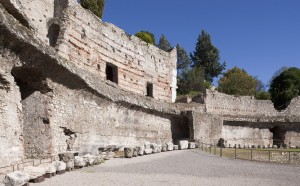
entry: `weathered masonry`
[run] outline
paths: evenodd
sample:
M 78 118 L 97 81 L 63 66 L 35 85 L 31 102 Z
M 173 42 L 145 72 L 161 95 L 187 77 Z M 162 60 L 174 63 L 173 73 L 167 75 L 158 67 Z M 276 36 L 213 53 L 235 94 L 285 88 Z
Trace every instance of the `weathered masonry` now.
M 166 143 L 179 138 L 188 138 L 188 129 L 186 121 L 180 114 L 180 110 L 171 104 L 176 95 L 176 51 L 164 52 L 153 46 L 148 45 L 134 36 L 128 36 L 125 32 L 111 24 L 103 23 L 91 13 L 72 1 L 4 1 L 0 0 L 0 8 L 1 12 L 0 17 L 0 96 L 0 161 L 3 166 L 26 158 L 44 158 L 68 150 L 70 138 L 75 141 L 72 147 L 78 150 L 84 144 L 109 144 L 136 145 L 149 141 L 157 143 Z M 182 128 L 187 132 L 181 133 Z
M 190 114 L 193 121 L 194 135 L 194 139 L 197 140 L 208 143 L 217 143 L 220 138 L 224 138 L 226 140 L 227 144 L 233 146 L 238 144 L 242 145 L 272 145 L 272 144 L 280 146 L 300 146 L 300 97 L 294 98 L 287 109 L 283 111 L 276 111 L 271 101 L 257 100 L 249 96 L 232 96 L 213 91 L 207 90 L 203 104 L 205 112 L 193 111 Z
M 159 144 L 165 144 L 182 138 L 210 143 L 216 143 L 220 138 L 224 138 L 228 144 L 259 144 L 263 145 L 272 144 L 283 144 L 291 146 L 300 146 L 300 97 L 293 99 L 290 105 L 284 112 L 275 111 L 271 102 L 256 100 L 250 97 L 235 97 L 207 90 L 206 94 L 190 103 L 174 103 L 176 96 L 176 50 L 165 52 L 140 40 L 134 36 L 130 36 L 119 28 L 109 23 L 104 23 L 90 12 L 84 9 L 74 1 L 69 0 L 0 0 L 0 164 L 4 166 L 14 163 L 26 158 L 45 158 L 72 149 L 77 150 L 86 145 L 106 145 L 113 144 L 127 146 L 135 146 L 140 145 L 147 141 Z

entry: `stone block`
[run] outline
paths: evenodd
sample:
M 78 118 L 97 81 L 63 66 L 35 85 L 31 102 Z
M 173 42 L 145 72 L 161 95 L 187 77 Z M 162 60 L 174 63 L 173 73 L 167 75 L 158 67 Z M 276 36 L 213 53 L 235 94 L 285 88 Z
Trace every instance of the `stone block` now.
M 188 148 L 191 149 L 195 149 L 196 147 L 196 146 L 195 142 L 189 142 L 188 144 Z
M 66 151 L 68 152 L 60 153 L 58 154 L 59 158 L 59 160 L 64 162 L 66 163 L 70 161 L 74 160 L 75 156 L 78 156 L 79 153 L 75 151 Z
M 132 158 L 133 156 L 133 148 L 129 147 L 125 147 L 124 150 L 125 159 L 126 158 Z
M 66 162 L 66 170 L 69 171 L 73 170 L 75 166 L 74 160 L 70 160 L 69 162 Z
M 147 155 L 151 154 L 153 150 L 151 149 L 153 148 L 148 148 L 150 149 L 144 149 L 144 154 Z
M 152 148 L 152 153 L 158 153 L 159 149 L 157 148 L 159 148 L 157 144 L 153 143 L 151 143 L 150 146 L 151 150 Z
M 30 180 L 33 179 L 35 179 L 41 177 L 45 174 L 45 172 L 44 168 L 31 166 L 26 166 L 28 167 L 24 167 L 23 173 L 24 172 L 30 175 Z
M 178 150 L 179 148 L 179 146 L 177 145 L 173 145 L 173 150 Z
M 277 149 L 278 148 L 277 145 L 273 145 L 272 147 L 273 149 Z
M 188 143 L 190 143 L 186 140 L 179 140 L 179 148 L 180 150 L 184 150 L 188 148 Z
M 167 144 L 167 150 L 169 151 L 173 151 L 174 149 L 173 148 L 173 144 L 174 143 L 170 142 L 168 143 Z
M 66 163 L 65 163 L 61 161 L 56 161 L 51 163 L 55 166 L 56 170 L 57 171 L 61 171 L 66 169 Z
M 96 165 L 100 164 L 104 162 L 104 157 L 103 159 L 102 155 L 99 155 L 95 157 L 94 164 Z
M 97 156 L 93 156 L 89 154 L 85 154 L 87 155 L 82 156 L 83 160 L 85 161 L 87 166 L 93 165 L 95 160 Z
M 77 156 L 76 155 L 74 162 L 74 166 L 77 167 L 84 167 L 88 164 L 87 163 L 83 157 Z
M 167 145 L 162 145 L 161 148 L 161 152 L 166 152 L 167 150 Z
M 44 181 L 45 181 L 45 177 L 43 176 L 42 176 L 29 180 L 29 182 L 36 183 L 40 183 Z
M 54 173 L 56 172 L 56 168 L 53 164 L 47 163 L 43 164 L 41 164 L 37 166 L 43 169 L 44 169 L 45 174 L 46 173 L 51 173 L 49 174 Z
M 136 157 L 138 156 L 138 149 L 137 148 L 133 148 L 133 155 L 131 156 Z
M 6 175 L 3 181 L 3 182 L 5 185 L 6 186 L 21 186 L 27 183 L 30 179 L 30 175 L 27 173 L 20 171 L 14 171 L 16 172 L 12 172 Z
M 141 156 L 145 155 L 144 154 L 144 146 L 140 146 L 136 148 L 139 150 L 138 151 L 138 155 Z
M 150 149 L 151 147 L 150 148 L 151 144 L 151 143 L 147 141 L 147 142 L 144 143 L 145 150 L 146 149 Z

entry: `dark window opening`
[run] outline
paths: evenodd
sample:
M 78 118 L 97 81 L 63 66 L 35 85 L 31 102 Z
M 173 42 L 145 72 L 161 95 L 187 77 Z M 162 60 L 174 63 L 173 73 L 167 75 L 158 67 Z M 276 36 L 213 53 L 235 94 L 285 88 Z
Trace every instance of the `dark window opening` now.
M 49 43 L 51 47 L 55 47 L 57 43 L 58 35 L 59 37 L 60 27 L 58 25 L 54 24 L 52 24 L 49 28 L 48 33 Z
M 106 67 L 106 79 L 113 82 L 118 84 L 118 71 L 117 67 L 111 64 L 108 64 L 107 62 Z
M 146 96 L 153 97 L 153 84 L 148 82 L 146 87 L 147 91 L 146 89 L 147 92 Z

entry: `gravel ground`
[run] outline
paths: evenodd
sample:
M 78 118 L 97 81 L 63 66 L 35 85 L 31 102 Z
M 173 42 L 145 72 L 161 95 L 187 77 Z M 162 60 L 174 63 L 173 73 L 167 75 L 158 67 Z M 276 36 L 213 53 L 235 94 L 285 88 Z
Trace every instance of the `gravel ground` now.
M 114 185 L 128 185 L 132 186 L 137 185 L 185 185 L 231 185 L 254 185 L 258 186 L 265 185 L 279 185 L 300 186 L 300 167 L 288 165 L 272 164 L 231 159 L 225 158 L 221 158 L 208 154 L 197 149 L 192 150 L 176 151 L 162 153 L 145 156 L 129 159 L 116 159 L 110 160 L 98 166 L 88 167 L 63 174 L 64 175 L 58 175 L 39 184 L 29 184 L 32 186 L 82 186 Z

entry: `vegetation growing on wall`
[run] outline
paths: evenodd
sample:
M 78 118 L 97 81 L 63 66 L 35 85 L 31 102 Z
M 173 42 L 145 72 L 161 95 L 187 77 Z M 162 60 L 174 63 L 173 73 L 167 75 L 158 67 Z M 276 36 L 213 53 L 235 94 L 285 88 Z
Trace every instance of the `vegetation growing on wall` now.
M 147 31 L 142 31 L 138 32 L 134 35 L 136 36 L 142 40 L 149 44 L 155 45 L 155 38 L 154 34 Z
M 80 0 L 80 3 L 83 8 L 88 9 L 91 11 L 97 16 L 102 19 L 105 3 L 105 0 Z

